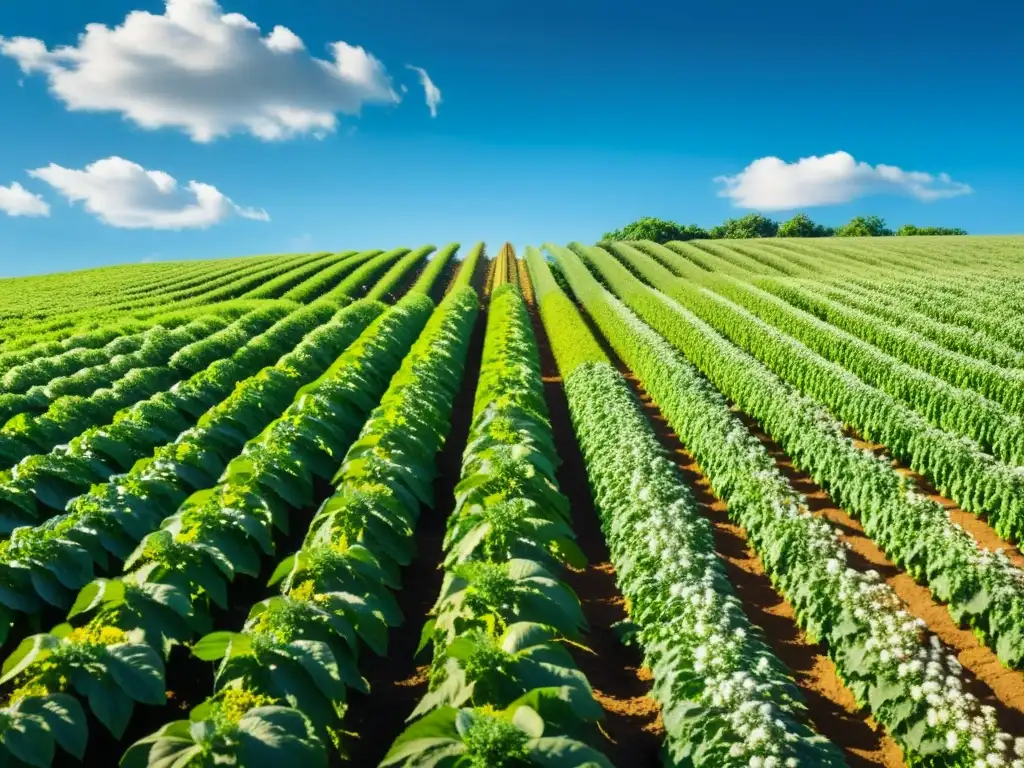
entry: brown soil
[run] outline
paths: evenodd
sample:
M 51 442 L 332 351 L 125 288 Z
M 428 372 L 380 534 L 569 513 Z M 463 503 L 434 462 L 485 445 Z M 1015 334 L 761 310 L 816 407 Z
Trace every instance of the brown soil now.
M 913 480 L 921 492 L 946 509 L 953 521 L 961 526 L 983 547 L 990 550 L 1003 549 L 1005 554 L 1017 568 L 1024 569 L 1024 556 L 1018 547 L 999 536 L 981 516 L 965 511 L 954 501 L 940 494 L 929 479 L 907 467 L 891 456 L 884 445 L 864 441 L 855 433 L 847 428 L 847 432 L 857 447 L 870 450 L 879 456 L 886 458 L 896 472 Z
M 793 608 L 775 589 L 759 558 L 749 545 L 745 531 L 728 519 L 726 503 L 714 495 L 709 482 L 656 405 L 631 372 L 623 370 L 624 375 L 638 396 L 662 443 L 692 489 L 702 512 L 712 525 L 716 548 L 748 618 L 763 631 L 769 647 L 790 670 L 808 706 L 812 726 L 842 750 L 850 768 L 898 768 L 905 765 L 899 748 L 893 739 L 858 705 L 852 692 L 842 683 L 837 670 L 822 644 L 812 641 L 797 624 Z
M 349 758 L 344 765 L 361 766 L 378 766 L 395 738 L 405 729 L 405 721 L 427 690 L 428 651 L 420 658 L 414 657 L 423 625 L 440 591 L 443 573 L 439 566 L 446 521 L 454 506 L 454 489 L 459 480 L 462 460 L 472 418 L 473 401 L 481 362 L 486 316 L 482 311 L 474 326 L 462 385 L 453 405 L 450 433 L 438 458 L 439 477 L 434 484 L 435 499 L 433 509 L 422 509 L 416 533 L 417 553 L 411 564 L 402 570 L 402 588 L 396 594 L 405 622 L 390 632 L 387 656 L 380 657 L 368 652 L 360 659 L 360 668 L 370 687 L 370 695 L 352 693 L 344 727 L 356 735 L 348 743 Z
M 658 704 L 648 695 L 653 681 L 638 648 L 622 646 L 613 629 L 613 624 L 628 618 L 623 597 L 617 586 L 614 566 L 609 561 L 607 546 L 590 493 L 584 461 L 575 439 L 567 402 L 545 330 L 533 301 L 533 294 L 525 268 L 520 268 L 520 282 L 531 308 L 531 318 L 540 353 L 545 394 L 558 455 L 562 462 L 557 474 L 560 490 L 570 500 L 577 542 L 589 560 L 586 569 L 565 572 L 564 579 L 580 598 L 590 629 L 583 640 L 592 652 L 573 650 L 574 659 L 590 683 L 606 715 L 600 727 L 609 741 L 601 749 L 612 763 L 620 767 L 653 768 L 658 765 L 664 732 Z
M 926 587 L 916 583 L 910 575 L 891 562 L 884 553 L 864 532 L 859 522 L 834 504 L 829 495 L 808 476 L 795 468 L 790 458 L 749 417 L 741 416 L 752 432 L 764 445 L 780 470 L 798 492 L 806 495 L 808 508 L 814 513 L 827 519 L 842 533 L 841 538 L 853 549 L 847 563 L 859 570 L 873 569 L 878 572 L 905 604 L 912 615 L 923 619 L 934 634 L 955 652 L 968 674 L 968 688 L 984 703 L 989 703 L 996 708 L 1002 728 L 1012 734 L 1024 733 L 1024 673 L 1005 668 L 992 651 L 979 641 L 972 631 L 958 627 L 951 618 L 945 605 L 936 601 Z

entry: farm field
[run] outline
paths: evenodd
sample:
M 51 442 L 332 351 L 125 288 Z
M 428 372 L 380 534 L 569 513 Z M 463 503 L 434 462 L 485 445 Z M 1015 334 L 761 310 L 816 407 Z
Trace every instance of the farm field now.
M 1024 766 L 1024 237 L 886 237 L 605 243 L 401 248 L 135 265 L 0 281 L 0 767 L 85 765 L 136 768 L 331 766 L 571 767 Z

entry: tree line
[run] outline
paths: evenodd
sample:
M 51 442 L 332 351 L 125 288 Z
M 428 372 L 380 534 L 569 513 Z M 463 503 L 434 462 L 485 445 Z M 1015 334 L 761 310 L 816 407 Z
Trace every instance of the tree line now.
M 966 231 L 960 228 L 923 227 L 907 224 L 894 231 L 888 228 L 884 219 L 873 215 L 855 217 L 845 224 L 837 227 L 830 227 L 816 223 L 803 213 L 798 213 L 787 221 L 779 222 L 758 213 L 752 213 L 741 217 L 728 219 L 723 223 L 707 229 L 694 224 L 686 225 L 653 217 L 643 217 L 619 229 L 604 234 L 602 240 L 649 240 L 660 243 L 701 239 L 738 239 L 780 237 L 848 237 L 875 236 L 950 235 L 967 235 Z

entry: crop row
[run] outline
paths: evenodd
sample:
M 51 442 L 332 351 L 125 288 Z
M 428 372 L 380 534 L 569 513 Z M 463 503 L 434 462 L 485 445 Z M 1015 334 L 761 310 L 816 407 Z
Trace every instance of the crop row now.
M 318 380 L 300 389 L 291 406 L 228 462 L 217 482 L 193 493 L 153 531 L 145 535 L 126 560 L 124 577 L 97 580 L 84 588 L 68 614 L 68 622 L 47 633 L 27 637 L 5 662 L 0 683 L 13 685 L 5 716 L 27 720 L 24 708 L 40 707 L 38 700 L 58 701 L 81 730 L 85 715 L 70 690 L 87 701 L 91 711 L 117 738 L 124 732 L 136 702 L 157 705 L 165 704 L 165 671 L 162 659 L 176 644 L 189 643 L 211 626 L 211 611 L 227 607 L 228 584 L 238 574 L 259 575 L 262 557 L 272 555 L 274 529 L 286 531 L 293 512 L 312 503 L 313 476 L 328 477 L 360 427 L 429 314 L 432 302 L 421 296 L 411 296 L 379 316 Z M 48 740 L 81 757 L 85 740 L 68 742 L 44 722 L 31 722 Z
M 61 397 L 70 396 L 88 397 L 98 390 L 113 385 L 132 371 L 167 365 L 172 358 L 183 346 L 204 339 L 225 328 L 227 323 L 220 318 L 205 317 L 173 330 L 167 330 L 158 326 L 146 332 L 141 346 L 135 351 L 117 354 L 111 359 L 50 379 L 30 388 L 23 394 L 0 394 L 0 420 L 7 422 L 16 415 L 45 412 L 53 401 Z
M 453 398 L 460 381 L 478 302 L 474 292 L 466 288 L 452 293 L 435 310 L 354 443 L 349 448 L 334 479 L 336 489 L 315 515 L 301 549 L 280 561 L 271 578 L 281 593 L 255 605 L 240 632 L 216 632 L 203 637 L 193 650 L 200 658 L 219 661 L 215 693 L 191 711 L 189 720 L 171 723 L 129 748 L 123 766 L 156 766 L 164 754 L 206 754 L 211 759 L 246 764 L 265 763 L 326 765 L 327 745 L 343 746 L 340 731 L 349 689 L 367 691 L 357 665 L 364 646 L 379 654 L 386 652 L 388 629 L 403 619 L 391 591 L 399 587 L 398 571 L 414 550 L 413 533 L 421 505 L 432 504 L 429 482 L 435 471 L 434 458 L 447 434 Z M 273 745 L 257 743 L 262 732 L 277 733 Z
M 908 570 L 914 578 L 928 585 L 937 599 L 948 604 L 953 620 L 971 625 L 1007 665 L 1018 667 L 1024 662 L 1024 573 L 1014 567 L 1003 553 L 984 550 L 939 505 L 922 494 L 912 481 L 896 472 L 885 458 L 855 446 L 842 432 L 842 425 L 825 408 L 796 391 L 689 311 L 641 283 L 607 255 L 591 251 L 594 265 L 635 312 L 683 353 L 727 397 L 760 422 L 800 468 L 829 490 L 834 500 L 864 523 L 865 530 L 897 564 Z M 654 283 L 667 278 L 654 265 L 642 259 L 634 260 Z
M 773 295 L 737 281 L 721 279 L 714 282 L 713 290 L 747 309 L 783 333 L 844 368 L 858 377 L 911 407 L 935 426 L 951 433 L 971 438 L 1000 459 L 1016 466 L 1024 465 L 1024 431 L 1021 420 L 997 403 L 973 391 L 959 388 L 908 364 L 796 307 Z
M 981 706 L 974 695 L 965 691 L 965 678 L 957 658 L 908 613 L 905 606 L 875 571 L 863 572 L 846 566 L 847 548 L 832 525 L 808 511 L 759 441 L 749 433 L 721 395 L 666 342 L 606 291 L 571 250 L 549 246 L 568 278 L 575 293 L 614 348 L 637 375 L 700 466 L 715 493 L 726 502 L 729 516 L 745 529 L 766 570 L 811 637 L 823 641 L 845 684 L 898 741 L 910 761 L 923 765 L 973 767 L 978 759 L 1009 762 L 1013 751 L 1010 737 L 998 730 L 994 708 Z
M 1024 411 L 1024 370 L 1007 368 L 951 351 L 921 336 L 910 327 L 893 325 L 878 317 L 846 307 L 802 286 L 790 285 L 776 281 L 759 281 L 760 287 L 862 339 L 899 358 L 906 363 L 941 378 L 952 386 L 969 388 L 1000 404 L 1012 413 L 1019 415 Z
M 654 679 L 653 694 L 660 703 L 667 734 L 667 764 L 701 766 L 796 765 L 843 765 L 836 748 L 807 727 L 807 709 L 790 674 L 744 614 L 716 554 L 709 524 L 700 515 L 693 495 L 668 457 L 622 376 L 614 369 L 575 309 L 554 282 L 539 250 L 527 249 L 527 263 L 565 389 L 573 423 L 621 589 Z
M 833 301 L 896 326 L 913 329 L 916 333 L 951 351 L 1003 367 L 1024 368 L 1024 352 L 972 328 L 946 323 L 906 307 L 897 300 L 875 294 L 848 284 L 840 286 L 821 285 L 821 292 Z
M 187 344 L 176 351 L 164 365 L 132 369 L 109 387 L 96 390 L 87 396 L 70 395 L 59 397 L 52 401 L 44 413 L 37 415 L 23 414 L 13 417 L 0 430 L 0 462 L 7 467 L 41 451 L 48 451 L 91 426 L 108 421 L 121 409 L 168 389 L 184 378 L 201 370 L 245 344 L 252 336 L 263 332 L 290 311 L 288 306 L 278 306 L 252 312 L 210 335 Z
M 107 410 L 91 414 L 81 410 L 61 426 L 65 435 L 77 434 L 69 443 L 55 447 L 47 453 L 29 455 L 21 459 L 11 470 L 0 473 L 0 531 L 8 533 L 17 525 L 34 524 L 62 509 L 68 500 L 96 482 L 102 482 L 119 470 L 124 472 L 137 460 L 147 455 L 155 446 L 172 438 L 215 402 L 227 395 L 236 383 L 272 363 L 307 332 L 334 313 L 334 304 L 322 303 L 304 308 L 284 317 L 277 313 L 268 318 L 281 317 L 260 334 L 244 340 L 229 336 L 223 343 L 196 350 L 197 373 L 171 387 L 112 414 Z
M 554 473 L 558 462 L 543 394 L 538 351 L 524 300 L 515 284 L 515 261 L 507 257 L 493 277 L 498 286 L 491 295 L 481 368 L 461 474 L 444 542 L 442 590 L 422 635 L 421 648 L 433 647 L 428 690 L 409 718 L 411 724 L 396 739 L 381 766 L 420 766 L 456 759 L 468 765 L 611 766 L 595 745 L 601 739 L 595 723 L 604 715 L 586 679 L 566 649 L 566 641 L 579 642 L 585 622 L 578 597 L 556 575 L 563 564 L 584 565 L 585 561 L 574 540 L 569 503 L 558 491 Z
M 709 290 L 694 287 L 679 279 L 659 281 L 658 288 L 766 365 L 773 372 L 812 399 L 826 406 L 836 417 L 866 438 L 880 443 L 934 483 L 941 493 L 955 500 L 966 511 L 985 514 L 998 535 L 1018 541 L 1024 533 L 1024 479 L 1018 469 L 998 461 L 971 441 L 935 428 L 916 412 L 760 320 L 757 316 Z M 642 272 L 648 262 L 641 253 L 621 251 L 625 263 Z
M 160 398 L 167 407 L 157 412 L 159 420 L 141 424 L 150 440 L 177 435 L 154 449 L 152 455 L 130 463 L 130 470 L 91 487 L 87 492 L 70 500 L 67 511 L 39 525 L 19 527 L 0 547 L 0 565 L 5 567 L 0 596 L 0 614 L 3 618 L 0 638 L 4 637 L 19 615 L 37 616 L 48 604 L 64 611 L 71 606 L 75 593 L 93 579 L 97 569 L 108 573 L 114 563 L 122 563 L 142 538 L 194 491 L 212 486 L 229 461 L 291 403 L 302 384 L 317 379 L 384 308 L 380 303 L 357 302 L 307 333 L 297 345 L 293 334 L 280 334 L 268 353 L 288 351 L 275 363 L 235 385 L 237 378 L 257 364 L 240 365 L 249 355 L 246 349 Z M 324 306 L 314 306 L 281 322 L 301 333 L 305 321 L 317 318 Z M 144 454 L 138 440 L 126 440 L 125 449 L 134 445 Z M 250 347 L 259 349 L 267 340 L 254 339 Z

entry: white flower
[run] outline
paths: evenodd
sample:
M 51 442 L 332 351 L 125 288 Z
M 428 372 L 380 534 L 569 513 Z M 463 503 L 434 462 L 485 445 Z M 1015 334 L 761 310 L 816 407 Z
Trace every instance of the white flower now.
M 946 736 L 946 742 L 947 750 L 954 751 L 957 747 L 959 743 L 959 737 L 956 731 L 949 731 Z

